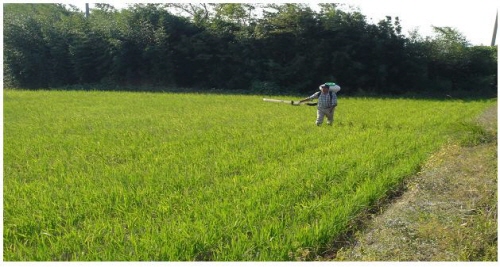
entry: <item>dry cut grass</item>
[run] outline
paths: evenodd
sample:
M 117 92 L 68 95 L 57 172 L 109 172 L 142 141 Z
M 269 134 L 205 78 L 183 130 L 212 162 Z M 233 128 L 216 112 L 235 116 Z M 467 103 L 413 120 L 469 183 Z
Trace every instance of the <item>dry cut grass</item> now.
M 460 145 L 448 145 L 432 157 L 420 173 L 408 182 L 406 192 L 371 221 L 365 229 L 356 233 L 350 246 L 340 249 L 335 260 L 342 261 L 497 261 L 497 197 L 497 107 L 495 106 L 486 111 L 477 121 L 482 130 L 473 143 L 468 140 Z

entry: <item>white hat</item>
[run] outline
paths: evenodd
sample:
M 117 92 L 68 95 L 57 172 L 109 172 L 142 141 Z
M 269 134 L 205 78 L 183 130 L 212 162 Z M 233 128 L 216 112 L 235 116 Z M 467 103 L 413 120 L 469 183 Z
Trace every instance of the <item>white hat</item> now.
M 328 88 L 329 88 L 329 85 L 325 84 L 321 84 L 319 87 L 320 90 L 325 87 Z

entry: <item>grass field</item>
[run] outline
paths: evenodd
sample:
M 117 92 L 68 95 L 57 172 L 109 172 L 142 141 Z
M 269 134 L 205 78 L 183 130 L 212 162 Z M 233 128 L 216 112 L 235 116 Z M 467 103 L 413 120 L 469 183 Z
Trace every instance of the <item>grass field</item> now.
M 158 93 L 30 91 L 4 90 L 4 261 L 11 261 L 180 261 L 203 260 L 232 261 L 293 260 L 299 257 L 310 259 L 329 250 L 334 240 L 351 226 L 357 215 L 397 188 L 405 178 L 417 172 L 425 160 L 442 146 L 451 142 L 480 142 L 481 130 L 472 119 L 497 100 L 462 101 L 360 98 L 339 98 L 334 126 L 315 127 L 315 108 L 262 102 L 262 96 Z

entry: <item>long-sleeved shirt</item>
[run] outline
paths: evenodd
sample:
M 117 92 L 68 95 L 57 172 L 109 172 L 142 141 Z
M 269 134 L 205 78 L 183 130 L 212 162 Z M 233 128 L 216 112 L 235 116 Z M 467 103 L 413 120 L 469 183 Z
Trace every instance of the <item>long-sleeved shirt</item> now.
M 336 93 L 332 90 L 331 89 L 328 93 L 324 94 L 320 91 L 316 92 L 307 99 L 318 99 L 318 108 L 330 108 L 334 106 L 337 106 L 337 97 Z

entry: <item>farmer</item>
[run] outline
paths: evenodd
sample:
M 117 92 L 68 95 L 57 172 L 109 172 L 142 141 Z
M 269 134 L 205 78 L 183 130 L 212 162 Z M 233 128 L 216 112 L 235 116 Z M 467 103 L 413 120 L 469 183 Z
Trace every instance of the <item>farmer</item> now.
M 324 116 L 328 117 L 327 118 L 327 124 L 331 126 L 333 122 L 334 118 L 334 112 L 337 105 L 337 97 L 336 93 L 341 90 L 340 86 L 334 84 L 330 86 L 326 84 L 323 84 L 319 86 L 320 91 L 317 92 L 310 96 L 299 101 L 299 104 L 303 102 L 309 101 L 313 99 L 318 99 L 317 112 L 317 116 L 316 125 L 319 126 L 323 123 Z

